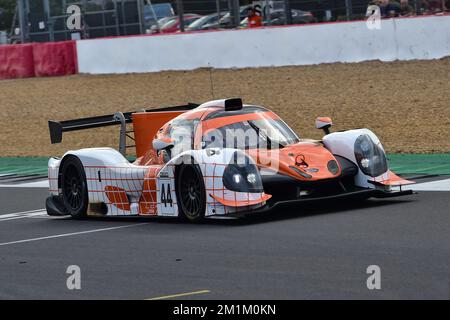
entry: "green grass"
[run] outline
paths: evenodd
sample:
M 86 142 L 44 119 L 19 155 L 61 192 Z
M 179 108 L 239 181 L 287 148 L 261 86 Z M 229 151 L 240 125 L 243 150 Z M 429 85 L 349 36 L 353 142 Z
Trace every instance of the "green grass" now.
M 4 157 L 0 159 L 0 174 L 42 174 L 47 175 L 47 165 L 49 158 L 43 157 Z
M 450 174 L 450 154 L 415 154 L 417 155 L 409 154 L 389 154 L 388 157 L 390 168 L 393 171 L 400 174 L 410 173 L 421 174 Z
M 388 158 L 390 169 L 395 172 L 401 174 L 450 174 L 450 154 L 388 154 Z M 42 157 L 4 157 L 0 159 L 0 174 L 47 174 L 47 168 L 48 158 Z

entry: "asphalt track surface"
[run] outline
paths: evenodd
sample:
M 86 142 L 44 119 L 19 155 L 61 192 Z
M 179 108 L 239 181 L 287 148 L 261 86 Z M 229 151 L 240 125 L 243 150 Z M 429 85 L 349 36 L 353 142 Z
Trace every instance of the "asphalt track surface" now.
M 425 192 L 390 200 L 370 200 L 363 203 L 337 202 L 283 209 L 267 215 L 241 220 L 214 220 L 199 224 L 188 224 L 172 219 L 91 219 L 78 221 L 65 217 L 48 217 L 41 211 L 23 212 L 43 208 L 47 190 L 40 188 L 0 188 L 0 299 L 138 299 L 161 298 L 188 299 L 450 299 L 450 192 Z M 367 275 L 366 270 L 369 265 L 378 265 L 381 269 L 381 290 L 369 290 L 366 285 Z M 81 267 L 81 290 L 68 290 L 66 269 L 70 264 Z M 6 214 L 22 212 L 16 215 Z

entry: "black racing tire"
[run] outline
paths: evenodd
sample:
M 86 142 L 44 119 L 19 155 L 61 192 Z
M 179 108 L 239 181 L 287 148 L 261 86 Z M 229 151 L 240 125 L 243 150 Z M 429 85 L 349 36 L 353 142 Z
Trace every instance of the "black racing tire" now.
M 88 192 L 85 171 L 81 162 L 76 156 L 70 156 L 64 160 L 61 169 L 61 180 L 62 198 L 64 206 L 68 213 L 75 219 L 82 219 L 87 216 L 88 200 Z
M 206 192 L 203 177 L 199 166 L 195 164 L 180 164 L 176 170 L 176 192 L 179 216 L 184 219 L 191 222 L 197 222 L 202 221 L 205 215 L 206 205 Z

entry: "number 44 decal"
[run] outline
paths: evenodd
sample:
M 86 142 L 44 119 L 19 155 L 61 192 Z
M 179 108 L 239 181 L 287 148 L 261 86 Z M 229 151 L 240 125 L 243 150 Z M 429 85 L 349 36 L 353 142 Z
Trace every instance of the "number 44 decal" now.
M 164 207 L 167 207 L 169 203 L 170 207 L 173 207 L 173 202 L 171 192 L 171 187 L 170 182 L 166 183 L 163 182 L 161 185 L 161 192 L 160 190 L 161 196 L 161 203 L 164 204 Z

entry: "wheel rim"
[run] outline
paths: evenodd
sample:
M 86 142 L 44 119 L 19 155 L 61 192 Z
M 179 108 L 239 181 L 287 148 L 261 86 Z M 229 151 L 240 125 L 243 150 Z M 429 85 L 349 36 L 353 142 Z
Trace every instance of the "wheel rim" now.
M 181 204 L 186 215 L 192 218 L 199 216 L 201 214 L 202 200 L 203 202 L 201 181 L 196 173 L 193 168 L 188 167 L 183 170 L 184 171 L 182 177 L 180 188 L 181 194 L 182 195 Z
M 64 179 L 64 196 L 70 206 L 72 210 L 76 211 L 82 206 L 83 198 L 83 185 L 82 178 L 80 174 L 74 165 L 70 165 L 67 169 L 65 175 L 66 179 Z

